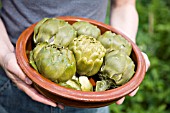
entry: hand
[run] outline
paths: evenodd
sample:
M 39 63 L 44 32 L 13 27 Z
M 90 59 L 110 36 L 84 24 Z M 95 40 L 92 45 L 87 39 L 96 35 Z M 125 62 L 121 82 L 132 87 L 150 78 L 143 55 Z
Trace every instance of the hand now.
M 37 92 L 32 86 L 31 88 L 32 81 L 27 77 L 26 76 L 22 71 L 17 63 L 16 57 L 14 52 L 10 52 L 8 53 L 3 57 L 2 62 L 1 64 L 7 75 L 16 85 L 19 89 L 23 91 L 34 100 L 45 104 L 48 105 L 55 107 L 57 106 L 62 109 L 64 109 L 64 106 L 60 104 L 57 105 L 57 104 L 49 99 L 48 99 L 42 95 Z
M 150 62 L 148 56 L 144 53 L 142 51 L 142 54 L 144 58 L 146 66 L 146 72 L 150 66 Z M 117 101 L 116 104 L 120 105 L 121 104 L 124 102 L 125 98 L 126 97 L 123 97 Z M 128 95 L 132 97 L 137 93 L 137 92 L 139 88 L 140 87 L 137 88 L 132 92 Z

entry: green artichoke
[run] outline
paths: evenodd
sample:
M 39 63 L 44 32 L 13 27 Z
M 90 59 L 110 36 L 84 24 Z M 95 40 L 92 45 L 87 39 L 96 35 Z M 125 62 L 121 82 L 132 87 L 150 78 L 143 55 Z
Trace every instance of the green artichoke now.
M 98 26 L 93 25 L 88 22 L 82 21 L 77 21 L 79 22 L 75 22 L 72 26 L 77 30 L 79 36 L 80 35 L 86 35 L 91 36 L 95 38 L 99 37 L 101 34 L 101 32 L 99 28 L 96 27 Z
M 72 40 L 77 36 L 77 31 L 75 31 L 75 30 L 69 23 L 64 21 L 65 20 L 61 20 L 54 18 L 45 18 L 43 19 L 37 23 L 37 24 L 34 29 L 34 33 L 33 38 L 35 44 L 43 42 L 47 42 L 51 44 L 56 44 L 58 48 L 59 47 L 67 47 Z
M 105 55 L 106 50 L 101 43 L 94 38 L 90 36 L 85 35 L 81 35 L 77 38 L 76 38 L 70 43 L 69 48 L 74 53 L 76 61 L 77 72 L 79 75 L 83 75 L 90 76 L 94 75 L 99 71 L 101 66 L 103 62 L 103 58 Z
M 57 83 L 66 81 L 70 79 L 76 72 L 76 62 L 73 53 L 68 49 L 61 48 L 57 48 L 56 45 L 52 44 L 43 43 L 39 43 L 33 50 L 30 55 L 30 64 L 37 70 L 45 77 Z
M 124 52 L 128 55 L 130 55 L 131 51 L 132 51 L 132 47 L 130 43 L 120 35 L 115 35 L 117 34 L 110 32 L 112 31 L 106 31 L 105 33 L 97 38 L 97 40 L 101 42 L 103 46 L 107 49 L 107 53 L 108 52 L 115 50 L 119 50 Z
M 101 68 L 100 72 L 100 76 L 103 76 L 103 78 L 107 78 L 108 80 L 108 78 L 112 80 L 114 80 L 115 84 L 118 85 L 122 85 L 128 81 L 129 80 L 130 80 L 134 73 L 135 65 L 131 58 L 126 54 L 122 52 L 118 51 L 113 51 L 109 53 L 108 52 L 105 56 L 105 59 L 103 60 L 105 60 Z

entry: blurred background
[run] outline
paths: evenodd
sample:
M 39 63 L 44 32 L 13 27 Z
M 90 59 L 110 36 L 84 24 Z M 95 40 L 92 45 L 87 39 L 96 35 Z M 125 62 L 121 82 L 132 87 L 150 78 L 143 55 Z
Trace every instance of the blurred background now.
M 148 55 L 149 59 L 150 59 L 151 65 L 146 75 L 144 80 L 140 86 L 140 88 L 137 94 L 133 97 L 126 97 L 125 101 L 122 105 L 118 105 L 114 104 L 110 105 L 110 109 L 111 113 L 170 113 L 170 58 L 170 0 L 137 0 L 137 10 L 139 14 L 139 28 L 137 36 L 137 44 L 140 49 Z M 106 22 L 108 25 L 109 21 L 109 16 L 107 16 Z M 109 15 L 109 10 L 108 13 Z
M 141 50 L 147 54 L 150 60 L 151 64 L 151 65 L 146 75 L 144 80 L 140 86 L 140 88 L 137 94 L 133 97 L 126 97 L 125 101 L 122 105 L 118 105 L 114 104 L 110 105 L 110 109 L 111 113 L 170 113 L 170 87 L 169 89 L 170 83 L 170 29 L 170 0 L 137 0 L 137 10 L 139 14 L 139 28 L 137 36 L 137 44 Z M 105 23 L 109 25 L 109 11 L 108 9 L 108 14 Z

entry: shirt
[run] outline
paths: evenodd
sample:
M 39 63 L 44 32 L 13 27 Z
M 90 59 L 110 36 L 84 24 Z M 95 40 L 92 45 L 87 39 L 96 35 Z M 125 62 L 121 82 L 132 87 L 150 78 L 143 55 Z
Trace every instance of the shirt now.
M 108 1 L 106 0 L 1 0 L 2 4 L 1 12 L 0 14 L 6 28 L 9 36 L 14 46 L 19 36 L 23 31 L 24 30 L 32 24 L 39 21 L 44 18 L 46 17 L 50 18 L 60 16 L 75 16 L 93 19 L 102 22 L 104 22 L 106 16 L 107 8 Z

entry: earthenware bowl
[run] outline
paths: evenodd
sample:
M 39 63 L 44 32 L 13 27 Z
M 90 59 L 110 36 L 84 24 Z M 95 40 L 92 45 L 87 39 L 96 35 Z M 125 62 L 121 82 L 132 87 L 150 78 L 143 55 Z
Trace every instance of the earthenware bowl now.
M 109 30 L 117 34 L 121 35 L 132 44 L 132 52 L 131 57 L 133 61 L 134 61 L 136 66 L 135 71 L 135 73 L 132 79 L 125 84 L 117 88 L 105 91 L 97 92 L 86 92 L 70 89 L 60 86 L 53 82 L 45 78 L 31 67 L 29 63 L 28 57 L 28 53 L 32 50 L 34 45 L 33 42 L 33 30 L 36 24 L 36 23 L 32 25 L 25 30 L 23 31 L 18 40 L 16 46 L 16 55 L 18 63 L 21 68 L 26 75 L 33 81 L 33 85 L 35 88 L 37 90 L 43 95 L 58 103 L 61 103 L 65 105 L 70 106 L 82 108 L 92 108 L 106 106 L 129 94 L 139 86 L 143 80 L 145 75 L 145 63 L 142 55 L 141 52 L 135 43 L 134 43 L 125 35 L 116 29 L 110 26 L 100 22 L 93 20 L 85 18 L 73 17 L 68 16 L 64 17 L 56 17 L 62 19 L 72 24 L 77 21 L 86 21 L 97 26 L 101 31 L 103 33 Z

